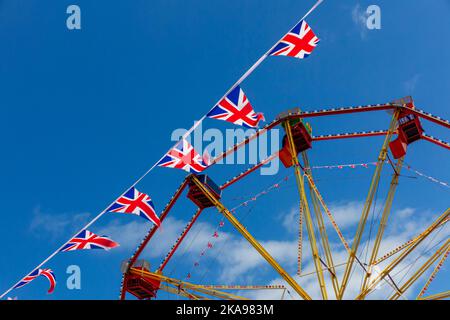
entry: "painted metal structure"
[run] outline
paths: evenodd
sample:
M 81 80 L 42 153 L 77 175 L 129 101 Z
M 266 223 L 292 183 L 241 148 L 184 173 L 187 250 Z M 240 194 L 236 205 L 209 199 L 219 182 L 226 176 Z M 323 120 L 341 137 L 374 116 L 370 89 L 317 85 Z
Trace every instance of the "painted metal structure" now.
M 225 182 L 219 187 L 207 176 L 188 175 L 168 203 L 160 216 L 163 222 L 183 192 L 188 188 L 188 196 L 198 208 L 158 268 L 154 272 L 135 265 L 144 248 L 149 245 L 156 231 L 156 226 L 150 230 L 127 263 L 122 282 L 120 298 L 125 299 L 127 292 L 141 299 L 154 298 L 160 289 L 190 299 L 246 299 L 238 294 L 230 294 L 227 290 L 235 290 L 240 293 L 250 290 L 288 290 L 283 286 L 263 286 L 209 285 L 194 284 L 165 276 L 164 269 L 171 259 L 203 211 L 209 207 L 214 207 L 219 211 L 301 298 L 308 300 L 312 297 L 298 282 L 298 277 L 291 276 L 250 233 L 231 211 L 227 209 L 221 201 L 221 194 L 228 188 L 278 157 L 286 167 L 292 167 L 294 171 L 300 200 L 299 204 L 300 218 L 299 223 L 298 272 L 301 272 L 303 244 L 303 224 L 306 228 L 317 282 L 322 299 L 334 298 L 343 300 L 354 269 L 360 267 L 364 275 L 360 291 L 355 299 L 365 299 L 382 280 L 395 290 L 390 299 L 398 299 L 432 267 L 438 262 L 419 295 L 416 299 L 444 299 L 450 297 L 448 291 L 433 295 L 424 296 L 425 292 L 449 255 L 450 245 L 448 240 L 409 278 L 399 285 L 392 280 L 391 273 L 400 263 L 415 252 L 416 248 L 426 239 L 449 222 L 450 208 L 419 235 L 387 253 L 379 255 L 382 241 L 388 222 L 400 174 L 407 152 L 406 145 L 421 140 L 431 142 L 446 149 L 450 149 L 449 143 L 424 133 L 420 119 L 427 120 L 445 128 L 450 129 L 449 121 L 416 108 L 412 99 L 408 97 L 391 103 L 352 107 L 335 108 L 312 111 L 291 110 L 283 113 L 270 123 L 212 160 L 211 165 L 215 164 L 234 153 L 270 130 L 281 125 L 285 132 L 282 149 L 241 173 Z M 351 245 L 342 233 L 314 180 L 307 151 L 317 142 L 339 139 L 349 139 L 376 136 L 384 136 L 377 162 L 357 229 Z M 392 110 L 391 122 L 387 130 L 322 135 L 314 136 L 305 120 L 309 118 L 370 112 Z M 358 260 L 358 254 L 370 211 L 373 206 L 379 186 L 381 173 L 386 163 L 391 164 L 393 175 L 367 265 Z M 325 216 L 338 236 L 348 255 L 346 263 L 336 265 L 329 241 Z M 386 267 L 378 274 L 373 274 L 374 267 L 386 263 Z M 344 267 L 342 278 L 338 278 L 337 267 Z M 138 284 L 137 279 L 141 279 L 143 288 L 129 285 L 133 282 Z M 397 162 L 393 163 L 389 158 L 390 151 Z M 140 289 L 147 293 L 139 295 Z M 329 276 L 330 281 L 326 281 L 325 276 Z

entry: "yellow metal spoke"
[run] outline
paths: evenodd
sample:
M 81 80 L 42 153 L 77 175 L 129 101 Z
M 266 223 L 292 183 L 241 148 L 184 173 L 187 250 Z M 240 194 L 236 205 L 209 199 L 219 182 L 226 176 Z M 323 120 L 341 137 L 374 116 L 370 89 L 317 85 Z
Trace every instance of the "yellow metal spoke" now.
M 385 279 L 394 268 L 400 263 L 423 241 L 435 230 L 440 226 L 442 222 L 448 218 L 450 214 L 450 208 L 449 208 L 429 227 L 423 232 L 421 237 L 414 243 L 406 248 L 398 257 L 389 264 L 385 268 L 374 280 L 370 282 L 366 289 L 357 296 L 356 299 L 364 299 L 373 289 L 381 280 Z
M 329 244 L 328 236 L 326 230 L 321 208 L 316 194 L 314 191 L 313 184 L 309 183 L 310 191 L 310 196 L 312 200 L 314 211 L 319 229 L 319 233 L 327 264 L 327 270 L 329 271 L 332 283 L 333 288 L 336 298 L 338 298 L 339 292 L 339 287 L 338 280 L 336 275 L 336 271 L 334 268 L 334 264 L 332 256 L 331 248 Z M 306 152 L 302 152 L 302 155 L 305 167 L 305 173 L 308 177 L 308 182 L 314 181 L 313 180 L 310 163 Z
M 316 238 L 315 234 L 311 215 L 308 203 L 304 186 L 304 181 L 302 173 L 301 173 L 295 145 L 289 121 L 285 121 L 285 128 L 288 139 L 292 157 L 292 162 L 294 166 L 298 190 L 301 202 L 303 206 L 306 225 L 314 263 L 316 269 L 321 293 L 324 300 L 328 299 L 323 273 L 322 271 L 320 258 L 318 250 Z
M 195 175 L 192 175 L 191 178 L 195 184 L 203 193 L 229 221 L 266 260 L 281 276 L 303 299 L 307 300 L 311 300 L 311 298 L 306 292 L 278 263 L 266 250 L 246 229 L 234 216 L 205 186 L 201 183 Z
M 432 281 L 434 280 L 437 274 L 442 267 L 448 257 L 450 253 L 450 248 L 448 248 L 446 252 L 442 257 L 438 263 L 435 268 L 430 275 L 428 279 L 421 290 L 418 296 L 417 295 L 417 299 L 420 299 L 424 295 Z
M 390 185 L 384 208 L 375 240 L 373 246 L 371 256 L 368 264 L 367 271 L 364 276 L 363 285 L 362 283 L 361 291 L 364 291 L 371 276 L 372 272 L 372 268 L 377 257 L 384 232 L 387 225 L 388 220 L 391 210 L 395 192 L 398 185 L 399 176 L 404 162 L 404 158 L 399 159 L 395 167 L 393 176 Z
M 377 190 L 380 179 L 383 166 L 387 157 L 388 146 L 392 136 L 396 129 L 399 110 L 396 110 L 393 116 L 386 136 L 379 155 L 377 165 L 374 173 L 366 200 L 364 206 L 357 229 L 352 245 L 351 251 L 348 259 L 348 263 L 345 269 L 341 285 L 339 298 L 342 299 L 344 295 L 356 257 L 358 249 L 366 224 L 367 219 Z
M 450 298 L 450 291 L 446 291 L 437 294 L 429 295 L 431 296 L 422 297 L 418 300 L 440 300 L 448 298 Z
M 174 286 L 181 289 L 187 289 L 196 291 L 205 294 L 219 298 L 223 299 L 238 300 L 247 300 L 247 298 L 224 292 L 217 290 L 204 288 L 204 287 L 184 281 L 168 277 L 161 274 L 151 272 L 136 268 L 132 267 L 134 268 L 130 268 L 130 273 L 136 275 L 137 275 L 151 279 L 159 280 L 163 282 Z
M 399 289 L 400 290 L 388 299 L 391 300 L 395 300 L 399 298 L 401 294 L 405 293 L 423 274 L 426 270 L 428 270 L 433 263 L 442 255 L 449 251 L 450 245 L 450 239 L 449 239 L 417 270 Z

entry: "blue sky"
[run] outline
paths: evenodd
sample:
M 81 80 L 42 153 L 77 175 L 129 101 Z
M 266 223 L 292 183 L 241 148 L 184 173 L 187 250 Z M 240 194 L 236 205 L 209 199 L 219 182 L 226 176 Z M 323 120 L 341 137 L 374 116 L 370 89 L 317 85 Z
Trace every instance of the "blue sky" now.
M 131 1 L 76 1 L 82 11 L 82 30 L 69 31 L 66 27 L 66 9 L 73 1 L 2 0 L 0 4 L 0 38 L 3 44 L 0 54 L 0 120 L 0 142 L 3 152 L 0 162 L 0 183 L 3 211 L 0 229 L 5 239 L 0 260 L 0 291 L 9 288 L 121 193 L 171 146 L 170 136 L 175 128 L 187 128 L 208 111 L 230 86 L 308 10 L 314 1 L 283 0 L 270 3 L 252 0 L 236 2 L 218 0 L 210 1 L 135 0 Z M 305 110 L 386 102 L 412 94 L 418 107 L 448 119 L 450 57 L 450 2 L 445 0 L 339 1 L 326 0 L 307 20 L 321 41 L 311 57 L 303 61 L 276 56 L 267 60 L 242 85 L 256 110 L 264 112 L 267 120 L 285 110 L 298 107 Z M 47 284 L 42 278 L 9 295 L 23 299 L 116 299 L 120 284 L 120 263 L 129 257 L 150 225 L 138 217 L 107 215 L 90 229 L 96 233 L 107 232 L 122 244 L 112 252 L 89 251 L 60 254 L 47 265 L 55 270 L 58 280 L 57 290 L 51 297 L 45 293 Z M 226 192 L 223 202 L 231 207 L 240 201 L 235 197 L 249 197 L 286 176 L 292 177 L 287 184 L 238 214 L 250 231 L 263 242 L 288 270 L 295 274 L 296 234 L 292 227 L 297 199 L 291 171 L 282 168 L 277 176 L 261 176 L 257 174 Z M 279 276 L 262 264 L 230 226 L 226 224 L 216 246 L 193 273 L 192 281 L 207 283 L 277 283 Z M 402 177 L 394 205 L 393 225 L 387 232 L 388 248 L 417 233 L 448 207 L 449 190 L 423 179 Z M 315 173 L 320 190 L 345 227 L 344 232 L 349 239 L 353 237 L 359 208 L 369 186 L 372 168 L 341 171 L 319 171 Z M 351 141 L 317 142 L 310 153 L 311 162 L 316 165 L 375 161 L 382 142 L 381 137 Z M 448 151 L 420 140 L 410 147 L 406 162 L 422 172 L 445 181 L 450 181 Z M 220 219 L 213 209 L 204 212 L 192 234 L 192 247 L 182 247 L 188 254 L 176 256 L 167 269 L 173 276 L 182 278 L 191 267 Z M 314 134 L 321 134 L 387 128 L 390 114 L 380 113 L 311 120 Z M 158 264 L 195 208 L 184 197 L 156 240 L 143 254 L 154 266 Z M 137 188 L 153 197 L 157 210 L 161 210 L 185 175 L 182 171 L 159 168 L 153 171 Z M 379 4 L 382 14 L 382 30 L 367 30 L 358 18 L 369 4 Z M 68 290 L 65 285 L 67 265 L 78 264 L 82 271 L 82 290 Z M 210 168 L 210 175 L 219 183 L 245 169 L 246 165 L 222 166 Z M 448 141 L 448 132 L 430 123 L 423 123 L 427 132 Z M 386 167 L 377 204 L 384 200 L 391 172 Z M 225 129 L 233 126 L 208 119 L 203 127 Z M 299 281 L 316 295 L 317 289 L 310 277 Z M 432 289 L 437 293 L 449 279 L 444 273 Z M 329 229 L 330 237 L 336 242 L 333 231 Z

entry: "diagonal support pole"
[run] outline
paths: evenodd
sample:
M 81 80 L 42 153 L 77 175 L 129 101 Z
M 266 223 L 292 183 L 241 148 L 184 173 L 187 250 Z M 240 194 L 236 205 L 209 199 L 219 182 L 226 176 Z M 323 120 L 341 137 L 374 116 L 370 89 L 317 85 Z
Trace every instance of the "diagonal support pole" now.
M 432 266 L 437 259 L 443 255 L 445 256 L 448 252 L 450 247 L 450 240 L 447 240 L 428 260 L 404 283 L 398 291 L 389 298 L 389 300 L 396 300 L 412 286 L 423 274 L 427 270 Z
M 424 297 L 419 298 L 419 300 L 441 300 L 445 299 L 450 298 L 450 290 L 448 291 L 446 291 L 439 293 Z
M 308 236 L 310 243 L 314 263 L 317 275 L 322 297 L 326 301 L 328 297 L 322 269 L 322 265 L 320 259 L 313 223 L 305 190 L 304 183 L 304 179 L 300 169 L 300 165 L 298 160 L 297 153 L 290 125 L 289 120 L 284 122 L 284 126 L 288 140 L 291 152 L 292 160 L 294 167 L 298 190 L 300 198 L 301 205 L 303 206 L 304 211 L 303 211 L 305 219 Z
M 229 221 L 244 237 L 266 260 L 280 275 L 302 298 L 306 300 L 311 300 L 311 298 L 306 292 L 279 264 L 267 251 L 246 229 L 236 218 L 209 190 L 209 189 L 202 184 L 194 174 L 190 178 L 191 180 L 214 205 Z
M 299 208 L 299 214 L 298 235 L 298 240 L 297 259 L 298 259 L 297 264 L 297 275 L 301 276 L 302 270 L 303 249 L 303 223 L 304 215 L 303 211 L 304 211 L 302 203 L 300 203 Z
M 395 193 L 397 187 L 400 174 L 404 160 L 404 156 L 398 160 L 396 165 L 394 171 L 384 208 L 375 240 L 373 246 L 371 256 L 368 265 L 367 271 L 365 274 L 362 286 L 360 291 L 364 291 L 372 274 L 372 268 L 376 259 L 378 255 L 380 246 L 388 220 L 390 214 Z
M 379 155 L 377 164 L 365 203 L 357 229 L 352 245 L 351 250 L 341 284 L 339 299 L 343 298 L 353 267 L 358 249 L 366 224 L 367 219 L 377 190 L 381 175 L 381 172 L 387 156 L 388 146 L 392 136 L 396 129 L 397 121 L 400 110 L 396 110 L 393 116 L 386 136 Z
M 416 238 L 411 239 L 399 246 L 385 254 L 374 262 L 374 265 L 377 265 L 388 259 L 411 245 L 419 240 L 423 235 L 422 233 L 415 237 Z M 450 219 L 448 218 L 442 222 L 441 225 L 442 226 L 448 222 L 450 221 Z
M 305 174 L 309 183 L 310 192 L 310 196 L 313 204 L 314 211 L 319 229 L 319 232 L 322 243 L 322 246 L 325 254 L 325 258 L 327 263 L 327 270 L 329 271 L 332 283 L 333 288 L 336 298 L 338 297 L 339 293 L 339 285 L 333 260 L 332 253 L 327 233 L 319 200 L 316 193 L 314 192 L 313 183 L 311 183 L 313 180 L 309 159 L 306 152 L 302 152 L 302 157 L 304 162 L 305 170 Z
M 394 268 L 399 264 L 416 248 L 435 230 L 441 226 L 442 222 L 446 220 L 450 215 L 450 207 L 445 212 L 422 233 L 420 239 L 419 239 L 408 247 L 394 260 L 374 279 L 370 283 L 364 291 L 359 294 L 356 298 L 358 300 L 362 300 L 375 288 L 378 283 L 387 277 Z
M 156 271 L 162 273 L 163 270 L 178 248 L 198 218 L 202 211 L 203 210 L 199 208 L 188 223 L 170 250 Z
M 435 278 L 437 274 L 444 264 L 450 253 L 450 246 L 442 257 L 430 275 L 428 279 L 424 285 L 416 299 L 421 299 L 427 290 L 431 283 Z
M 219 298 L 229 300 L 249 300 L 246 298 L 229 293 L 213 289 L 208 289 L 204 287 L 184 281 L 168 277 L 158 273 L 155 273 L 141 269 L 138 269 L 133 267 L 129 269 L 130 274 L 141 276 L 145 278 L 157 280 L 181 288 L 179 289 L 192 290 L 204 294 L 210 295 Z

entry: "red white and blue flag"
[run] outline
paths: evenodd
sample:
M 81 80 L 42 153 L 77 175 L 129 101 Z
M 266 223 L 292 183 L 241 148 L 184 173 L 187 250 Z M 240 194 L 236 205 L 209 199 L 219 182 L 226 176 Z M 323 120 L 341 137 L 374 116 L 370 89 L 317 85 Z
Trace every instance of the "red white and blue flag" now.
M 87 230 L 84 230 L 70 240 L 60 251 L 64 252 L 77 250 L 92 249 L 101 249 L 108 250 L 115 247 L 119 246 L 119 244 L 105 236 L 99 236 Z
M 121 213 L 134 214 L 142 217 L 152 222 L 159 227 L 161 222 L 159 218 L 156 214 L 153 203 L 150 197 L 146 194 L 139 192 L 134 186 L 127 191 L 124 195 L 117 199 L 113 205 L 106 210 L 109 212 L 117 212 Z
M 40 276 L 43 276 L 47 278 L 50 284 L 48 291 L 49 294 L 53 292 L 55 288 L 56 284 L 56 281 L 55 276 L 52 270 L 50 269 L 37 269 L 25 277 L 14 287 L 15 289 L 20 288 L 26 285 L 35 279 Z
M 288 56 L 303 59 L 309 56 L 318 44 L 319 40 L 310 27 L 306 22 L 307 21 L 302 20 L 288 33 L 284 36 L 276 46 L 270 53 L 271 56 Z
M 52 270 L 50 269 L 41 269 L 40 271 L 41 275 L 47 278 L 50 284 L 50 286 L 48 290 L 49 295 L 50 294 L 54 291 L 56 284 L 56 279 L 54 274 Z
M 204 157 L 197 153 L 193 146 L 185 139 L 183 139 L 172 149 L 168 152 L 165 156 L 157 165 L 163 167 L 182 169 L 183 170 L 192 173 L 198 173 L 203 171 L 209 166 L 209 162 L 208 157 L 204 156 Z
M 215 119 L 227 121 L 232 123 L 250 128 L 257 128 L 259 121 L 264 120 L 263 114 L 255 112 L 247 97 L 241 88 L 237 86 L 208 113 L 207 117 Z

